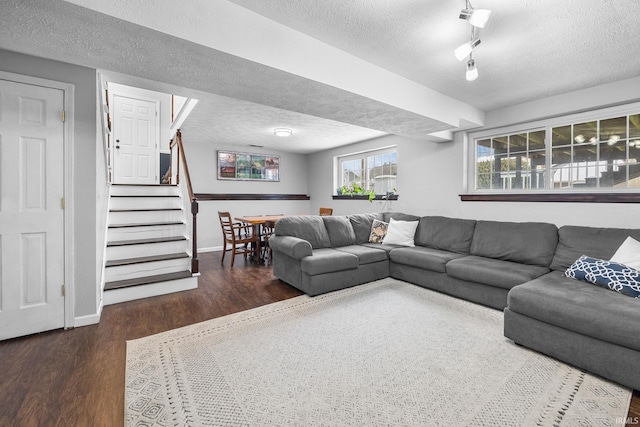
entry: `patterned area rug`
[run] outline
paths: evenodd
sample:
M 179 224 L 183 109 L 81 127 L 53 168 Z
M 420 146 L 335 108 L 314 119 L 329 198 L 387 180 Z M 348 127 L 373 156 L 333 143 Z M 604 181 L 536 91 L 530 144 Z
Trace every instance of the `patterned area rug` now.
M 630 390 L 521 347 L 503 337 L 501 312 L 391 279 L 383 280 L 312 298 L 303 296 L 128 342 L 124 421 L 127 426 L 285 426 L 572 426 L 614 426 L 627 415 L 631 394 Z

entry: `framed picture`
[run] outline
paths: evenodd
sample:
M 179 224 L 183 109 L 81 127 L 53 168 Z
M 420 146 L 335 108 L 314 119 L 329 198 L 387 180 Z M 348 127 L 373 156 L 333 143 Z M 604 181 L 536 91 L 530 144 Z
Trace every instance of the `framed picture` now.
M 218 180 L 243 180 L 266 181 L 280 181 L 279 173 L 280 157 L 273 155 L 258 154 L 224 151 L 218 150 Z

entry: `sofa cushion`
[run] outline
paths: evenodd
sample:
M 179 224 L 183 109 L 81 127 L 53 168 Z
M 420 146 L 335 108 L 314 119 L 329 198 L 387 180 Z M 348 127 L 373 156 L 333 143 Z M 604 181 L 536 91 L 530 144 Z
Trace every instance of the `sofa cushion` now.
M 389 260 L 388 252 L 379 248 L 379 247 L 383 245 L 378 245 L 377 244 L 378 248 L 374 248 L 366 246 L 360 245 L 353 245 L 349 246 L 343 246 L 335 249 L 341 251 L 346 252 L 357 256 L 359 261 L 360 265 Z
M 415 233 L 418 225 L 418 221 L 402 221 L 391 218 L 388 226 L 387 231 L 382 243 L 387 244 L 394 244 L 402 246 L 408 246 L 412 247 L 415 246 L 414 239 Z
M 297 237 L 308 241 L 314 249 L 331 247 L 331 242 L 322 217 L 318 216 L 286 216 L 275 222 L 275 234 Z
M 510 289 L 515 286 L 529 281 L 551 271 L 546 267 L 516 263 L 513 262 L 475 256 L 466 256 L 451 261 L 446 264 L 446 273 L 452 277 L 468 281 L 489 285 L 506 289 Z
M 471 244 L 474 232 L 476 221 L 438 216 L 427 216 L 421 218 L 416 232 L 415 241 L 416 245 L 462 254 L 468 254 Z
M 552 270 L 560 270 L 564 272 L 568 267 L 582 255 L 586 255 L 590 257 L 608 260 L 614 255 L 617 250 L 629 236 L 640 241 L 640 229 L 597 228 L 593 227 L 571 226 L 563 226 L 558 231 L 559 239 L 556 251 L 551 266 Z
M 358 214 L 348 215 L 348 217 L 355 233 L 356 239 L 355 243 L 357 244 L 369 242 L 369 238 L 373 221 L 375 219 L 383 220 L 383 215 L 380 213 L 368 213 L 366 214 Z
M 410 247 L 412 248 L 403 247 L 397 248 L 390 252 L 390 257 L 393 263 L 407 265 L 433 271 L 442 272 L 446 272 L 446 265 L 449 261 L 463 257 L 464 255 L 432 248 L 428 248 L 420 246 Z
M 384 212 L 383 217 L 383 221 L 388 222 L 390 222 L 391 218 L 392 218 L 397 221 L 417 221 L 421 218 L 419 216 L 408 214 L 397 212 Z
M 402 246 L 388 244 L 370 243 L 364 243 L 360 245 L 363 246 L 381 250 L 386 251 L 384 252 L 389 253 L 393 250 L 397 248 L 400 248 Z
M 546 267 L 552 262 L 558 239 L 558 233 L 555 224 L 528 222 L 521 223 L 489 221 L 477 221 L 470 249 L 471 255 Z
M 565 277 L 561 271 L 554 271 L 532 281 L 513 288 L 508 295 L 508 306 L 511 311 L 572 331 L 640 351 L 640 335 L 637 328 L 640 323 L 640 299 L 631 298 L 584 282 Z
M 566 271 L 564 276 L 579 280 L 609 289 L 630 297 L 636 298 L 640 297 L 640 271 L 616 262 L 598 259 L 585 256 L 580 256 Z
M 355 244 L 356 236 L 350 221 L 346 216 L 322 216 L 331 244 L 331 247 L 347 246 Z
M 312 276 L 321 274 L 353 269 L 357 269 L 359 264 L 358 258 L 356 255 L 330 248 L 322 248 L 320 249 L 314 249 L 312 256 L 305 257 L 301 261 L 301 270 L 305 273 Z

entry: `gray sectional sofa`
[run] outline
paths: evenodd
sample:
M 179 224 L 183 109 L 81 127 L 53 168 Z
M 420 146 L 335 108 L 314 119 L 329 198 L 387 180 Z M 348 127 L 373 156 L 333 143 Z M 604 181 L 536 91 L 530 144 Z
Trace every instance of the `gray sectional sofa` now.
M 421 217 L 395 212 L 324 217 L 316 216 L 286 217 L 278 221 L 269 243 L 273 253 L 273 271 L 276 277 L 312 296 L 387 277 L 391 277 L 504 311 L 504 334 L 513 341 L 635 389 L 640 389 L 640 335 L 634 329 L 640 325 L 640 298 L 633 298 L 584 282 L 564 277 L 564 272 L 581 254 L 608 260 L 628 235 L 640 241 L 640 230 L 565 226 L 558 228 L 553 224 L 534 222 L 523 223 L 473 220 L 432 216 Z M 369 235 L 374 218 L 388 223 L 391 218 L 402 221 L 419 221 L 412 247 L 369 243 Z

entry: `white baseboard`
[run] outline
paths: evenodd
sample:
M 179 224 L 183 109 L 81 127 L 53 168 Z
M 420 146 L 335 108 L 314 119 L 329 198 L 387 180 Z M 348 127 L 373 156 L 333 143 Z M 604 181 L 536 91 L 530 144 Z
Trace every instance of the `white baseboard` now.
M 217 246 L 215 247 L 199 248 L 197 253 L 213 252 L 218 251 L 222 251 L 223 249 L 223 247 L 221 246 Z
M 77 317 L 74 318 L 74 327 L 79 327 L 97 324 L 100 322 L 101 314 L 103 307 L 103 301 L 101 301 L 97 311 L 98 312 L 94 314 Z

